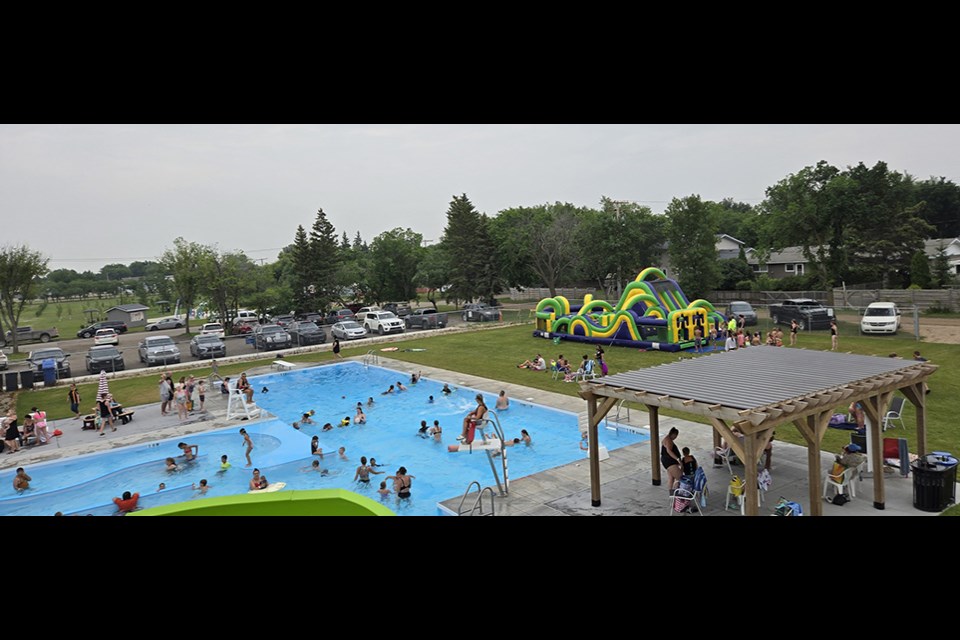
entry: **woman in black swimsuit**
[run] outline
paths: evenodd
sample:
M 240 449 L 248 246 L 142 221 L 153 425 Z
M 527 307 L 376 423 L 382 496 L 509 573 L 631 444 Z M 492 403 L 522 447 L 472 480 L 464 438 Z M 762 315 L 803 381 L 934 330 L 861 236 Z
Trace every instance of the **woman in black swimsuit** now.
M 679 432 L 677 428 L 673 427 L 663 439 L 661 443 L 661 449 L 660 456 L 661 464 L 668 473 L 669 478 L 668 487 L 668 491 L 672 492 L 679 483 L 681 475 L 681 454 L 675 442 Z
M 401 466 L 398 470 L 397 475 L 393 476 L 387 476 L 388 480 L 392 479 L 394 482 L 394 488 L 398 498 L 410 498 L 411 494 L 410 492 L 412 480 L 416 477 L 408 474 L 405 468 Z

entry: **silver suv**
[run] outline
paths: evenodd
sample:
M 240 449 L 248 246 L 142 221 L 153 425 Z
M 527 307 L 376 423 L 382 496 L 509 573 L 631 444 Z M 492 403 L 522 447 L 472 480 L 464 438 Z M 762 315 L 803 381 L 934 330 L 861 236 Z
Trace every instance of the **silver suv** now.
M 394 313 L 387 311 L 369 311 L 364 314 L 363 319 L 363 326 L 371 333 L 375 331 L 381 335 L 388 333 L 402 333 L 406 330 L 404 324 Z
M 157 364 L 181 363 L 181 355 L 179 349 L 171 338 L 165 335 L 154 335 L 152 336 L 144 337 L 138 345 L 138 353 L 140 362 L 145 363 L 149 366 Z

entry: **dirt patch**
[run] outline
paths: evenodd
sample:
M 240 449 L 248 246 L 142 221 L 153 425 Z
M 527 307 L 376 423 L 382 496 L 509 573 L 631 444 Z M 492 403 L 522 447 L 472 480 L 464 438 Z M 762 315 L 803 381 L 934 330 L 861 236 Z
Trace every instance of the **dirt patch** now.
M 921 339 L 927 342 L 943 344 L 960 344 L 960 325 L 932 324 L 921 321 L 920 329 Z

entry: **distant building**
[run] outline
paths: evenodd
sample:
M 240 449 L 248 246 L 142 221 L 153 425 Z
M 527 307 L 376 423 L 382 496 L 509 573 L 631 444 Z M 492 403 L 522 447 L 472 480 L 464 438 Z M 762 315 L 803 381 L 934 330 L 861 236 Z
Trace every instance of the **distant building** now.
M 147 323 L 147 317 L 145 313 L 150 307 L 140 304 L 126 304 L 112 307 L 106 310 L 107 320 L 114 321 L 122 321 L 129 327 L 134 327 L 145 326 Z
M 754 251 L 750 249 L 746 251 L 747 262 L 756 274 L 764 274 L 773 279 L 780 279 L 791 276 L 802 276 L 807 273 L 809 261 L 803 254 L 802 247 L 801 246 L 785 247 L 782 251 L 771 252 L 765 263 L 761 264 Z
M 931 262 L 939 253 L 942 250 L 946 256 L 949 267 L 949 273 L 953 275 L 960 275 L 960 238 L 943 238 L 939 239 L 929 239 L 924 241 L 924 250 Z

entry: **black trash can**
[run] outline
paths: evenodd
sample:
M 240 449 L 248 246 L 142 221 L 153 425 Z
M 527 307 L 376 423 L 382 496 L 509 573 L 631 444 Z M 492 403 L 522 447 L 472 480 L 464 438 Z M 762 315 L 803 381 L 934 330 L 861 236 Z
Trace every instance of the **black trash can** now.
M 867 439 L 866 435 L 861 435 L 855 432 L 851 433 L 851 444 L 856 444 L 860 447 L 862 452 L 866 453 L 867 449 Z
M 28 369 L 20 372 L 20 377 L 21 387 L 24 389 L 32 389 L 34 380 L 34 373 L 33 369 Z
M 957 458 L 932 454 L 928 454 L 914 461 L 911 465 L 914 479 L 913 486 L 915 508 L 929 512 L 941 512 L 951 504 L 955 503 L 955 490 L 957 466 Z
M 10 392 L 15 391 L 19 389 L 18 372 L 14 371 L 6 372 L 5 379 L 5 387 L 6 391 Z

